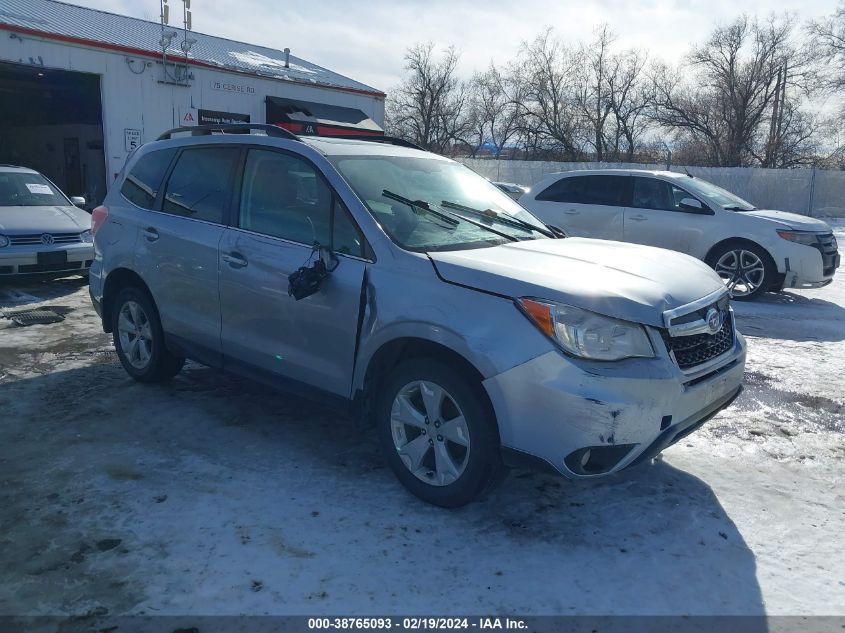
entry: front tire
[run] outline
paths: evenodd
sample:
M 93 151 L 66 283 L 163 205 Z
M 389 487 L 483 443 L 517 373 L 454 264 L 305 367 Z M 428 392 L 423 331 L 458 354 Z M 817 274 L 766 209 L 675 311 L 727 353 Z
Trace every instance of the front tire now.
M 738 242 L 727 244 L 719 248 L 708 257 L 707 262 L 716 272 L 731 292 L 734 299 L 740 301 L 748 301 L 756 299 L 769 290 L 776 282 L 777 270 L 773 260 L 766 250 L 756 244 Z
M 419 358 L 399 362 L 382 385 L 376 410 L 378 434 L 385 457 L 396 476 L 407 489 L 426 502 L 443 507 L 454 508 L 469 504 L 496 481 L 503 468 L 499 451 L 500 443 L 492 410 L 481 388 L 450 367 L 436 360 Z
M 158 382 L 166 380 L 176 375 L 184 365 L 185 359 L 174 356 L 165 348 L 164 337 L 157 309 L 147 293 L 136 287 L 128 287 L 120 291 L 115 301 L 112 313 L 112 328 L 114 344 L 119 358 L 124 368 L 131 377 L 140 382 Z

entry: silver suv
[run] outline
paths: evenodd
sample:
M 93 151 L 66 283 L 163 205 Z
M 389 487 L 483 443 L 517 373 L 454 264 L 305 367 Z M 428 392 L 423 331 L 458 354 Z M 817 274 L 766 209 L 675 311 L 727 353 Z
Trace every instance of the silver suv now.
M 455 162 L 384 138 L 382 142 L 298 137 L 273 127 L 252 125 L 236 134 L 213 134 L 211 127 L 172 131 L 135 151 L 101 206 L 94 210 L 95 258 L 91 268 L 90 294 L 127 372 L 139 381 L 154 382 L 176 375 L 186 358 L 336 403 L 352 411 L 359 424 L 371 424 L 398 479 L 427 502 L 452 507 L 470 502 L 496 480 L 505 465 L 534 466 L 578 480 L 606 475 L 651 458 L 727 406 L 741 390 L 746 344 L 735 328 L 727 289 L 711 268 L 687 255 L 645 246 L 577 238 L 562 239 L 484 178 Z

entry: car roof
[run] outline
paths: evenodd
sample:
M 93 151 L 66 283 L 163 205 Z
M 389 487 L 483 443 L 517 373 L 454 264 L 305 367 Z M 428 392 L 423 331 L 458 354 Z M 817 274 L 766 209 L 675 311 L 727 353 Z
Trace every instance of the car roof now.
M 579 175 L 629 175 L 652 176 L 674 179 L 680 179 L 691 177 L 685 173 L 674 172 L 666 170 L 626 168 L 606 168 L 604 169 L 581 169 L 556 172 L 548 175 L 559 178 L 563 176 L 568 177 Z
M 341 155 L 357 155 L 423 157 L 452 162 L 450 159 L 428 152 L 405 140 L 388 136 L 378 136 L 367 134 L 367 138 L 347 138 L 297 135 L 273 125 L 263 124 L 228 124 L 221 126 L 195 126 L 174 128 L 163 133 L 155 140 L 142 146 L 142 154 L 163 142 L 170 147 L 177 147 L 195 144 L 222 143 L 245 143 L 244 137 L 233 132 L 248 133 L 252 138 L 249 142 L 272 145 L 279 141 L 284 144 L 294 141 L 302 144 L 326 156 Z M 173 135 L 190 133 L 190 137 Z
M 33 173 L 37 174 L 39 172 L 33 169 L 25 167 L 8 164 L 0 164 L 0 172 L 12 172 Z
M 449 159 L 426 151 L 377 141 L 349 139 L 330 137 L 300 136 L 301 141 L 327 156 L 340 155 L 353 155 L 394 156 L 437 158 L 445 160 Z

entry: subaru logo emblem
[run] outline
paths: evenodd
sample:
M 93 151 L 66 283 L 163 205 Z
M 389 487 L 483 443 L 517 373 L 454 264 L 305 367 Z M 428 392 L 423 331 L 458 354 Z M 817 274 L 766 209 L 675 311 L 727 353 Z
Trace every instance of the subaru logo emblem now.
M 46 234 L 42 234 L 41 238 L 41 242 L 45 245 L 53 245 L 55 241 L 53 235 L 44 233 Z
M 706 321 L 709 331 L 713 334 L 717 333 L 722 327 L 723 316 L 721 311 L 714 307 L 711 307 L 706 314 Z

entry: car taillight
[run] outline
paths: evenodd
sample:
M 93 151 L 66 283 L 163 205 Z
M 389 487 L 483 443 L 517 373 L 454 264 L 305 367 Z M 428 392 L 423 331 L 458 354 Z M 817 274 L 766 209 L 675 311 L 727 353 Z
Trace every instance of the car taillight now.
M 96 235 L 97 231 L 107 219 L 109 211 L 106 206 L 99 206 L 92 210 L 91 219 L 92 223 L 91 230 L 92 235 Z

